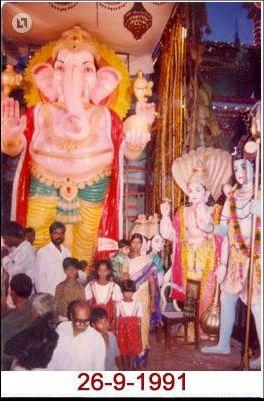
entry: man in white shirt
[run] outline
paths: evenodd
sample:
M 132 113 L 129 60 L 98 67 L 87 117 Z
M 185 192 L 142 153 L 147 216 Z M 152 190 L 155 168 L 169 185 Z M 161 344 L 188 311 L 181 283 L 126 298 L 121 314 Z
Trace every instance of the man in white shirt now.
M 55 295 L 55 290 L 57 285 L 61 282 L 65 280 L 66 276 L 63 268 L 62 263 L 65 258 L 70 256 L 69 250 L 62 245 L 64 241 L 65 235 L 65 225 L 59 222 L 55 222 L 51 224 L 49 230 L 51 239 L 50 243 L 37 251 L 36 260 L 36 278 L 35 283 L 36 291 L 50 294 Z
M 34 253 L 38 252 L 37 251 L 37 249 L 33 246 L 35 239 L 36 235 L 35 230 L 31 227 L 26 227 L 24 230 L 24 239 L 29 242 L 31 246 Z
M 13 276 L 20 273 L 24 273 L 31 278 L 33 285 L 35 281 L 35 254 L 29 242 L 24 240 L 24 232 L 22 227 L 16 221 L 12 221 L 4 227 L 2 236 L 4 241 L 5 246 L 10 250 L 9 254 L 2 259 L 2 263 L 3 269 L 8 275 L 10 283 Z M 10 291 L 8 291 L 7 303 L 9 307 L 14 307 L 13 303 L 10 296 Z
M 57 329 L 59 336 L 57 345 L 47 369 L 52 371 L 56 370 L 63 371 L 101 371 L 105 370 L 105 365 L 106 349 L 105 342 L 100 333 L 99 333 L 89 325 L 90 319 L 90 309 L 88 301 L 74 301 L 71 305 L 70 311 L 71 321 L 64 322 L 60 323 Z

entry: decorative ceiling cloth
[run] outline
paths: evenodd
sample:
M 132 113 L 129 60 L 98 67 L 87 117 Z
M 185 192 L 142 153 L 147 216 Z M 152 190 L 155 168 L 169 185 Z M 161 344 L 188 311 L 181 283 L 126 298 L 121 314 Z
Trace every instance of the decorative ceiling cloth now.
M 123 15 L 133 7 L 133 2 L 115 2 L 117 6 L 113 8 L 101 6 L 108 3 L 90 2 L 73 2 L 69 3 L 43 2 L 12 2 L 3 4 L 2 13 L 2 18 L 5 48 L 12 48 L 14 58 L 23 55 L 28 46 L 37 47 L 52 40 L 56 40 L 64 30 L 70 29 L 75 25 L 79 25 L 84 29 L 88 30 L 95 38 L 104 43 L 114 50 L 119 53 L 126 53 L 130 55 L 130 70 L 131 74 L 136 73 L 138 69 L 142 68 L 144 73 L 149 73 L 153 72 L 151 55 L 157 44 L 165 27 L 175 3 L 173 2 L 162 2 L 159 4 L 156 2 L 143 2 L 144 7 L 152 16 L 152 26 L 144 35 L 140 41 L 135 40 L 132 35 L 123 25 Z M 27 32 L 23 33 L 16 32 L 12 25 L 12 18 L 19 13 L 24 13 L 28 14 L 32 21 L 31 29 Z

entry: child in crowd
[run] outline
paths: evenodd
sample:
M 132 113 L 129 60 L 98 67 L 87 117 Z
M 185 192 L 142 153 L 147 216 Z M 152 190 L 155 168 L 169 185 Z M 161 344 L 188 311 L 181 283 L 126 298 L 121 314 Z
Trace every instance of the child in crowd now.
M 79 260 L 79 269 L 78 280 L 84 287 L 87 283 L 87 279 L 89 271 L 88 264 L 89 263 L 85 260 L 81 260 L 80 262 Z
M 129 261 L 128 254 L 129 256 L 130 248 L 130 243 L 127 239 L 122 239 L 118 241 L 118 247 L 119 249 L 112 259 L 113 269 L 114 278 L 118 281 L 121 281 L 129 279 L 128 265 Z
M 35 231 L 32 227 L 28 227 L 24 229 L 24 239 L 26 240 L 33 246 L 35 239 L 36 236 Z
M 31 227 L 26 227 L 24 230 L 24 239 L 29 242 L 32 247 L 33 250 L 36 254 L 37 250 L 33 245 L 35 240 L 36 235 L 35 230 Z
M 105 309 L 100 307 L 96 307 L 92 309 L 90 320 L 91 326 L 99 332 L 103 337 L 105 341 L 106 348 L 105 371 L 112 371 L 121 370 L 122 366 L 121 360 L 116 338 L 114 334 L 109 331 L 109 324 L 108 315 Z
M 125 370 L 132 370 L 132 365 L 133 357 L 137 356 L 142 351 L 141 332 L 141 319 L 143 315 L 141 304 L 137 301 L 133 299 L 133 295 L 136 289 L 135 283 L 131 280 L 127 280 L 123 282 L 121 287 L 124 299 L 117 303 L 116 307 L 117 325 L 117 340 L 121 355 L 121 357 Z
M 96 263 L 95 270 L 95 279 L 90 281 L 85 288 L 86 299 L 90 301 L 91 307 L 99 306 L 107 310 L 110 326 L 110 330 L 113 331 L 114 329 L 115 313 L 115 302 L 122 300 L 122 294 L 119 286 L 115 282 L 111 281 L 112 273 L 112 265 L 110 260 L 100 260 Z
M 57 305 L 57 310 L 60 320 L 67 320 L 67 312 L 69 304 L 73 301 L 78 300 L 85 300 L 85 292 L 83 286 L 79 283 L 78 278 L 79 261 L 74 258 L 68 257 L 63 260 L 63 268 L 67 277 L 64 281 L 57 285 L 55 292 L 55 297 Z

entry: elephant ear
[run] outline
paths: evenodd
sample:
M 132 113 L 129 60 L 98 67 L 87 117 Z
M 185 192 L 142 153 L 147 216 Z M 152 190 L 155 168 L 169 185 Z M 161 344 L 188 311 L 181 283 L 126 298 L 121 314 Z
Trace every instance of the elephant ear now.
M 57 99 L 57 91 L 54 85 L 53 79 L 54 75 L 54 71 L 51 65 L 47 63 L 43 63 L 36 65 L 31 71 L 32 74 L 37 87 L 42 93 L 43 95 L 49 99 L 49 100 L 54 101 Z
M 119 83 L 121 79 L 121 76 L 118 71 L 111 67 L 101 67 L 97 72 L 97 80 L 92 92 L 91 97 L 92 102 L 96 105 L 100 104 L 101 101 L 107 97 L 115 90 Z

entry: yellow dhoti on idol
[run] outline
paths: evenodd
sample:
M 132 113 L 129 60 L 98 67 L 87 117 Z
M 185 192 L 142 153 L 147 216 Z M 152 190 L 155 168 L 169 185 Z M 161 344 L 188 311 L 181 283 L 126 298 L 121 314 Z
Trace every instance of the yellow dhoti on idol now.
M 105 196 L 109 183 L 109 171 L 107 170 L 96 177 L 92 177 L 84 183 L 80 184 L 71 180 L 64 182 L 59 182 L 53 179 L 48 180 L 43 174 L 37 166 L 33 166 L 30 189 L 27 218 L 27 226 L 35 228 L 36 234 L 36 239 L 34 245 L 38 248 L 46 245 L 50 240 L 49 228 L 52 222 L 59 221 L 66 225 L 65 245 L 70 251 L 72 256 L 91 263 L 96 243 L 98 231 L 102 215 Z

